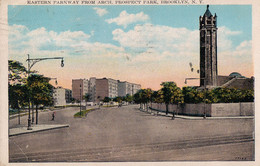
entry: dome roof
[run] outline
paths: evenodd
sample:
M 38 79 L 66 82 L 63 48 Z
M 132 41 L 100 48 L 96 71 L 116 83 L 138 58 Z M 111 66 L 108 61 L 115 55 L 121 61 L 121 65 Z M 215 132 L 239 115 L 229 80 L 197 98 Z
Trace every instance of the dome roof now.
M 231 77 L 244 78 L 246 78 L 240 74 L 241 73 L 236 72 L 232 72 L 229 76 Z

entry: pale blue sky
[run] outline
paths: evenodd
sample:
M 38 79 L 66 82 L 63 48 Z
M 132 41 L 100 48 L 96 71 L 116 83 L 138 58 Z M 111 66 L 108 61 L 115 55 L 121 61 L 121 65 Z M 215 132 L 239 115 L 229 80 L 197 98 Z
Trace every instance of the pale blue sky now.
M 124 9 L 128 13 L 136 13 L 143 12 L 151 17 L 149 23 L 160 25 L 164 25 L 172 27 L 185 27 L 191 30 L 197 30 L 199 26 L 198 16 L 204 14 L 205 10 L 205 5 L 187 6 L 186 5 L 182 6 L 128 6 L 96 6 L 97 7 L 106 9 L 109 13 L 100 18 L 93 9 L 94 6 L 56 6 L 14 6 L 9 6 L 8 11 L 8 21 L 9 25 L 18 24 L 24 25 L 31 30 L 42 27 L 44 27 L 48 30 L 59 32 L 70 30 L 71 31 L 82 31 L 88 34 L 92 31 L 95 31 L 95 38 L 92 38 L 92 41 L 117 43 L 112 40 L 112 31 L 120 26 L 113 24 L 108 24 L 105 20 L 110 18 L 117 17 Z M 237 45 L 244 40 L 251 40 L 252 36 L 252 18 L 251 5 L 210 5 L 210 10 L 213 15 L 217 12 L 218 20 L 218 27 L 225 26 L 234 31 L 242 31 L 243 33 L 239 36 L 233 38 L 233 42 Z M 130 24 L 125 30 L 132 29 L 135 24 Z

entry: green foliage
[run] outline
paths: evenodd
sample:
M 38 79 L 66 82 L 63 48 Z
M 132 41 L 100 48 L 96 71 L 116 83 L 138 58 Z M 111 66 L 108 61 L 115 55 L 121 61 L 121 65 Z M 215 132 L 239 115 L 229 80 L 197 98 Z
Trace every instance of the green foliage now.
M 169 104 L 174 104 L 183 103 L 183 97 L 181 89 L 178 87 L 177 87 L 176 83 L 172 82 L 164 82 L 161 84 L 162 88 L 161 89 L 164 103 Z
M 85 93 L 85 95 L 83 97 L 86 102 L 89 102 L 91 97 L 91 94 L 87 93 Z
M 204 95 L 203 91 L 198 91 L 197 88 L 193 87 L 183 87 L 182 92 L 182 93 L 184 97 L 184 103 L 200 103 L 204 101 Z
M 112 100 L 108 97 L 104 97 L 103 102 L 110 102 Z
M 28 90 L 26 86 L 24 85 L 19 84 L 15 84 L 13 85 L 9 85 L 8 88 L 9 94 L 8 92 L 9 98 L 9 104 L 11 108 L 15 109 L 19 109 L 23 107 L 28 104 L 28 96 L 27 94 Z
M 132 96 L 128 94 L 125 96 L 125 101 L 128 102 L 132 102 L 133 100 L 133 96 Z
M 196 88 L 192 87 L 184 87 L 182 90 L 182 92 L 184 96 L 184 103 L 200 103 L 204 102 L 209 103 L 229 103 L 248 102 L 253 102 L 254 100 L 254 91 L 252 90 L 244 90 L 232 88 L 216 88 L 209 90 L 203 91 L 205 90 L 197 90 Z
M 26 72 L 27 74 L 26 69 L 23 65 L 21 65 L 23 64 L 17 61 L 9 60 L 8 61 L 8 71 L 9 69 L 8 78 L 9 83 L 23 83 L 25 82 Z
M 53 105 L 53 87 L 49 82 L 50 79 L 37 74 L 31 74 L 28 79 L 26 84 L 28 88 L 30 95 L 29 94 L 31 102 L 35 104 L 36 105 L 42 104 L 46 106 L 47 105 Z
M 78 112 L 75 114 L 74 113 L 74 118 L 76 118 L 85 117 L 88 112 L 94 109 L 86 109 L 88 110 L 84 110 L 80 112 L 82 113 Z
M 115 102 L 121 103 L 122 101 L 122 97 L 118 96 L 119 97 L 116 97 L 112 100 Z

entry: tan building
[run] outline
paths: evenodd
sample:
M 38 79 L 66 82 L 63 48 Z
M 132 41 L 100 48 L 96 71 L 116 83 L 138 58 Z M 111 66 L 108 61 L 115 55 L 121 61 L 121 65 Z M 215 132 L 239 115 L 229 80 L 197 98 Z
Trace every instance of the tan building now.
M 100 101 L 104 99 L 106 97 L 113 98 L 118 96 L 118 81 L 110 78 L 104 78 L 100 79 L 96 79 L 96 101 Z
M 66 105 L 66 104 L 71 102 L 71 98 L 72 98 L 71 94 L 71 90 L 60 87 L 58 87 L 53 90 L 54 105 L 57 106 L 62 106 Z
M 90 95 L 90 100 L 88 101 L 95 102 L 96 100 L 96 78 L 95 77 L 91 77 L 89 80 L 89 83 L 88 92 Z
M 72 82 L 72 97 L 76 100 L 80 100 L 80 95 L 81 97 L 81 102 L 83 99 L 83 97 L 87 92 L 88 94 L 89 82 L 87 79 L 73 79 Z
M 122 96 L 121 97 L 128 95 L 126 94 L 133 95 L 137 92 L 137 91 L 141 89 L 141 85 L 139 84 L 130 83 L 125 81 L 124 82 L 118 81 L 118 96 Z

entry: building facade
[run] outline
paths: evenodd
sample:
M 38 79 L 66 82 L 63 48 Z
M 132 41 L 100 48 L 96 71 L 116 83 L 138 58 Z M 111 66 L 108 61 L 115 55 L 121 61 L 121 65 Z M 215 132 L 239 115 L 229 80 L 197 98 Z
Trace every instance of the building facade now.
M 130 83 L 125 81 L 124 82 L 118 81 L 118 96 L 122 96 L 121 97 L 128 95 L 126 94 L 133 95 L 137 92 L 137 91 L 141 89 L 141 85 L 139 84 Z
M 205 14 L 199 18 L 200 22 L 200 51 L 200 86 L 207 87 L 212 87 L 217 86 L 218 82 L 217 77 L 218 79 L 217 58 L 217 17 L 215 13 L 214 17 L 209 10 L 209 5 L 207 5 L 207 8 Z
M 72 82 L 72 96 L 75 100 L 82 101 L 84 97 L 85 94 L 88 93 L 89 83 L 90 82 L 86 79 L 73 79 Z
M 92 77 L 89 79 L 89 83 L 88 92 L 90 96 L 90 97 L 89 101 L 94 102 L 96 101 L 96 78 L 94 77 Z
M 60 87 L 58 87 L 53 90 L 54 105 L 57 106 L 63 106 L 72 101 L 72 92 L 71 90 Z
M 95 98 L 96 96 L 96 101 L 100 101 L 104 99 L 106 97 L 113 98 L 118 96 L 118 81 L 110 78 L 103 78 L 101 79 L 96 79 L 96 93 Z
M 73 79 L 72 82 L 72 97 L 76 100 L 80 101 L 80 95 L 82 101 L 84 98 L 84 96 L 87 92 L 90 96 L 89 102 L 98 102 L 102 101 L 105 97 L 114 98 L 120 96 L 126 96 L 127 94 L 132 95 L 136 93 L 137 91 L 141 89 L 141 85 L 139 84 L 132 83 L 126 82 L 127 81 L 121 82 L 121 81 L 109 78 L 103 78 L 99 79 L 99 78 L 92 77 L 88 80 L 89 79 Z

